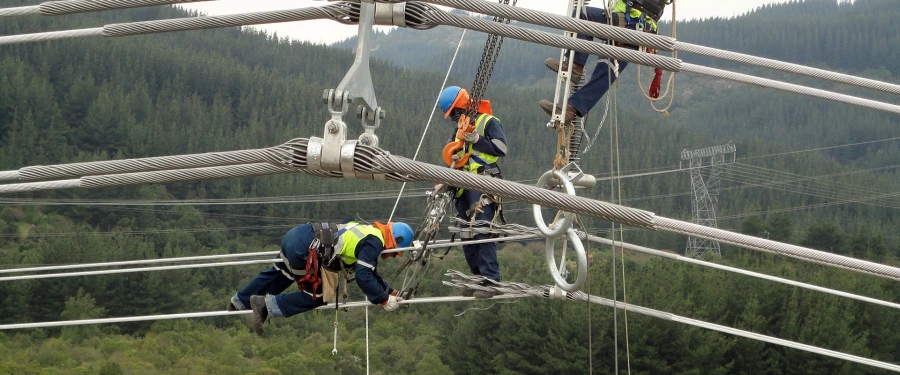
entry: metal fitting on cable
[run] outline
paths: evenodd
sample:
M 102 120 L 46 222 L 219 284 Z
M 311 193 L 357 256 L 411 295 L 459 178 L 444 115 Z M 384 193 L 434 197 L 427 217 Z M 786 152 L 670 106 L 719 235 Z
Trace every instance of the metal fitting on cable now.
M 375 18 L 375 25 L 397 26 L 402 27 L 406 27 L 406 2 L 384 2 L 380 1 L 376 3 Z
M 565 301 L 567 297 L 567 292 L 563 290 L 558 286 L 555 285 L 550 288 L 548 298 L 552 300 L 560 300 Z
M 369 65 L 371 33 L 374 24 L 394 24 L 395 13 L 403 15 L 405 4 L 377 4 L 372 0 L 359 0 L 358 5 L 358 19 L 359 26 L 357 47 L 354 62 L 336 89 L 326 90 L 323 94 L 323 102 L 332 118 L 325 125 L 322 138 L 310 137 L 307 160 L 309 169 L 341 172 L 345 178 L 355 178 L 373 180 L 385 180 L 386 176 L 382 174 L 363 174 L 355 172 L 354 163 L 357 144 L 374 147 L 378 146 L 379 140 L 375 132 L 380 126 L 382 120 L 386 117 L 385 112 L 377 103 Z M 352 104 L 357 104 L 356 116 L 362 123 L 364 131 L 357 140 L 348 140 L 345 118 Z

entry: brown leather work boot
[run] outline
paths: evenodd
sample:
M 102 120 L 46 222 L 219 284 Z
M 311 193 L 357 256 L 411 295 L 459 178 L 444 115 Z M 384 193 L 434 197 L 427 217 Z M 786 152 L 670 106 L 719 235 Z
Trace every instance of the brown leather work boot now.
M 576 109 L 569 103 L 565 112 L 565 123 L 570 124 L 576 117 L 580 117 L 580 115 Z M 542 109 L 548 116 L 552 116 L 553 112 L 553 104 L 547 100 L 543 100 L 539 103 Z M 557 104 L 557 113 L 563 113 L 561 104 Z
M 253 311 L 252 323 L 255 333 L 259 336 L 263 336 L 264 330 L 263 325 L 267 319 L 268 315 L 268 311 L 266 305 L 265 296 L 250 296 L 250 302 L 251 308 Z
M 545 60 L 545 64 L 551 71 L 556 72 L 560 71 L 560 69 L 567 72 L 569 65 L 568 61 L 564 61 L 561 66 L 558 61 L 553 58 L 549 58 Z M 572 63 L 572 72 L 571 79 L 572 83 L 579 83 L 583 75 L 584 70 L 584 66 L 577 63 Z

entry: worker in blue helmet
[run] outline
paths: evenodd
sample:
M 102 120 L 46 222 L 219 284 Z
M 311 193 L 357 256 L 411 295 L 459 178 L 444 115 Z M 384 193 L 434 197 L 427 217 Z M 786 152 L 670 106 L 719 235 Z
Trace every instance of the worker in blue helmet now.
M 563 114 L 566 124 L 571 123 L 575 118 L 587 115 L 607 92 L 618 76 L 629 64 L 625 61 L 618 61 L 617 68 L 619 72 L 615 73 L 609 65 L 601 56 L 588 82 L 569 98 L 567 107 L 563 110 L 562 105 L 557 103 L 557 113 Z M 657 33 L 658 29 L 657 24 L 665 7 L 672 0 L 618 0 L 612 12 L 612 25 L 632 29 L 640 28 L 646 32 Z M 587 61 L 590 55 L 586 53 L 576 51 L 572 63 L 571 81 L 574 85 L 581 81 Z M 609 22 L 607 9 L 592 7 L 584 7 L 584 11 L 580 15 L 581 19 L 604 24 Z M 570 64 L 566 59 L 561 65 L 556 59 L 548 58 L 544 63 L 552 72 L 568 71 Z M 542 100 L 539 105 L 550 116 L 553 111 L 553 103 L 547 100 Z M 593 40 L 592 36 L 584 34 L 577 34 L 578 39 Z M 620 44 L 618 46 L 637 50 L 637 46 Z M 569 56 L 568 51 L 564 56 Z
M 354 273 L 357 284 L 372 304 L 382 306 L 386 312 L 396 310 L 403 299 L 398 296 L 399 292 L 391 288 L 377 272 L 378 259 L 399 256 L 401 252 L 381 253 L 386 249 L 406 248 L 412 244 L 414 234 L 412 228 L 404 223 L 395 223 L 366 225 L 351 220 L 340 224 L 326 223 L 310 223 L 298 226 L 287 232 L 281 243 L 280 261 L 261 273 L 232 297 L 227 311 L 253 310 L 253 326 L 256 333 L 262 337 L 264 323 L 270 318 L 291 316 L 315 309 L 329 302 L 335 302 L 346 293 L 345 283 L 350 273 Z M 293 284 L 297 284 L 299 291 L 285 294 L 280 293 Z
M 468 160 L 458 168 L 464 171 L 502 179 L 497 161 L 508 153 L 507 139 L 499 119 L 493 117 L 489 101 L 480 101 L 476 106 L 476 114 L 473 119 L 475 126 L 474 131 L 467 133 L 460 140 L 457 123 L 461 120 L 466 121 L 465 114 L 471 100 L 466 90 L 452 85 L 441 92 L 438 103 L 445 117 L 453 121 L 455 132 L 450 144 L 463 140 L 466 144 L 453 156 L 455 161 L 464 155 L 468 155 Z M 458 189 L 454 199 L 459 218 L 469 221 L 478 220 L 503 223 L 502 206 L 499 197 L 488 195 L 477 191 Z M 500 281 L 501 275 L 497 256 L 496 243 L 483 243 L 463 246 L 466 261 L 474 275 L 480 275 L 493 280 Z M 465 289 L 462 295 L 480 298 L 491 298 L 498 293 Z M 464 240 L 491 238 L 491 234 L 478 234 Z

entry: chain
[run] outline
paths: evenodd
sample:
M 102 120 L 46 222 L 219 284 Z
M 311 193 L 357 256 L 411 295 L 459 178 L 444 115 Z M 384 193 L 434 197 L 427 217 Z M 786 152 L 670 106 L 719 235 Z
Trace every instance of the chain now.
M 490 35 L 486 41 L 478 70 L 472 86 L 472 91 L 467 108 L 466 113 L 471 122 L 475 121 L 479 106 L 479 103 L 482 99 L 489 83 L 501 50 L 504 38 L 494 35 Z M 511 20 L 495 16 L 492 21 L 509 24 Z M 510 0 L 500 0 L 497 2 L 506 5 L 510 5 Z M 516 6 L 517 0 L 512 0 L 512 5 Z

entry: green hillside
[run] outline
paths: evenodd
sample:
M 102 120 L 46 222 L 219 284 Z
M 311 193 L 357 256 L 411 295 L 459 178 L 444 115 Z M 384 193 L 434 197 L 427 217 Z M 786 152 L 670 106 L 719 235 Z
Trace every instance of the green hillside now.
M 32 165 L 256 148 L 321 134 L 328 115 L 321 103 L 322 90 L 336 86 L 353 60 L 348 50 L 275 39 L 251 30 L 227 29 L 112 39 L 78 39 L 0 47 L 0 171 Z M 752 157 L 898 136 L 898 117 L 766 90 L 696 77 L 679 77 L 672 117 L 659 116 L 637 100 L 634 69 L 629 70 L 619 89 L 620 152 L 624 171 L 666 170 L 677 167 L 680 151 L 734 141 L 746 166 L 728 168 L 720 200 L 721 227 L 898 265 L 898 199 L 889 197 L 858 204 L 815 205 L 897 191 L 898 142 L 885 142 L 780 156 Z M 612 312 L 604 307 L 525 300 L 514 304 L 423 305 L 393 313 L 370 308 L 372 372 L 386 374 L 503 374 L 586 373 L 589 357 L 597 374 L 615 373 L 613 335 L 618 335 L 619 368 L 647 374 L 880 374 L 884 371 L 628 313 L 628 351 L 622 313 L 615 332 Z M 123 206 L 91 204 L 58 205 L 49 200 L 178 200 L 274 197 L 300 201 L 318 194 L 353 194 L 358 198 L 400 189 L 397 184 L 323 179 L 294 175 L 98 190 L 67 190 L 3 196 L 0 211 L 0 268 L 274 250 L 286 229 L 308 221 L 361 216 L 369 220 L 386 219 L 394 199 L 328 200 L 280 204 Z M 365 333 L 362 310 L 340 314 L 339 356 L 331 356 L 332 313 L 310 314 L 272 323 L 263 339 L 251 334 L 241 317 L 0 332 L 0 373 L 19 374 L 358 374 L 365 371 Z M 894 310 L 665 260 L 626 255 L 627 295 L 619 278 L 617 294 L 629 302 L 694 318 L 894 363 L 900 362 L 900 315 Z M 687 22 L 677 26 L 681 39 L 899 82 L 894 51 L 873 47 L 878 43 L 897 44 L 890 23 L 876 22 L 859 27 L 859 13 L 881 20 L 900 16 L 887 0 L 858 0 L 852 6 L 817 0 L 766 8 L 736 19 Z M 219 310 L 233 292 L 265 266 L 243 266 L 180 271 L 0 282 L 0 324 Z M 413 156 L 459 34 L 440 29 L 426 32 L 402 30 L 377 37 L 379 61 L 372 65 L 377 97 L 389 116 L 379 132 L 383 147 L 398 155 Z M 536 103 L 551 94 L 551 75 L 540 62 L 557 50 L 508 42 L 488 93 L 510 139 L 511 153 L 502 163 L 506 179 L 531 182 L 552 165 L 553 135 Z M 900 298 L 895 282 L 726 247 L 719 262 L 890 301 Z M 623 180 L 625 203 L 679 219 L 690 218 L 689 178 L 682 172 Z M 2 18 L 0 35 L 90 27 L 111 23 L 190 16 L 175 8 L 148 8 L 75 16 Z M 541 244 L 506 243 L 501 252 L 504 280 L 550 284 Z M 592 248 L 591 293 L 611 297 L 613 267 L 609 249 Z M 585 170 L 600 177 L 610 170 L 608 123 L 583 162 Z M 678 235 L 628 230 L 626 241 L 681 252 L 686 239 Z M 470 84 L 484 36 L 472 35 L 455 70 L 454 83 Z M 465 268 L 462 258 L 451 253 L 424 282 L 423 296 L 444 296 L 458 293 L 441 284 L 441 270 Z M 453 125 L 437 118 L 426 138 L 422 160 L 435 163 Z M 422 198 L 403 199 L 396 216 L 412 222 L 421 214 Z M 509 221 L 532 225 L 527 204 L 509 203 Z M 751 186 L 793 179 L 780 173 L 832 177 L 764 187 Z M 584 218 L 584 226 L 603 236 L 609 223 Z M 607 199 L 609 184 L 579 194 Z M 602 114 L 598 108 L 588 125 L 592 137 Z M 0 7 L 29 5 L 20 0 L 0 0 Z M 855 53 L 834 52 L 835 45 L 849 45 Z M 386 260 L 383 272 L 390 276 L 396 264 Z M 363 299 L 353 286 L 351 300 Z

